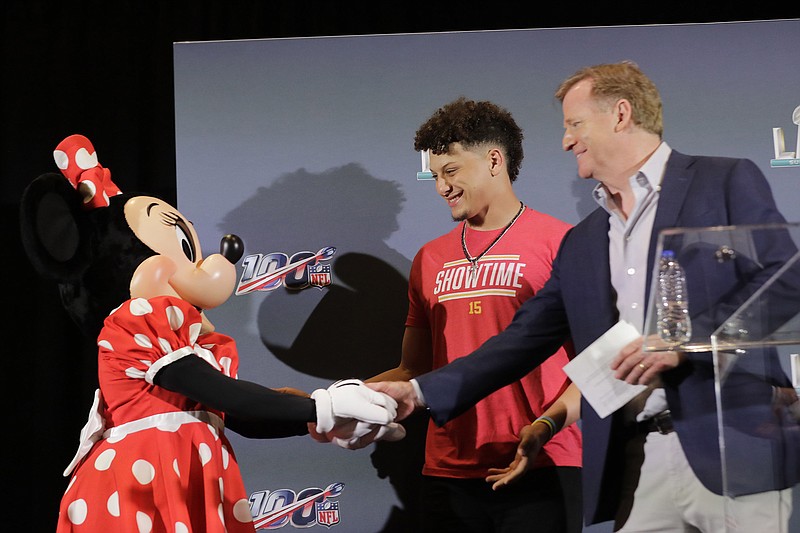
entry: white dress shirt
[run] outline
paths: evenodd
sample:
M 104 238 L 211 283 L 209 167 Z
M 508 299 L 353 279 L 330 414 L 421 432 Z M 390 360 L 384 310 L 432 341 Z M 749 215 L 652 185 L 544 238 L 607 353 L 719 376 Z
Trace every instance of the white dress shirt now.
M 611 283 L 617 294 L 616 304 L 620 320 L 625 320 L 642 332 L 644 328 L 644 312 L 647 306 L 645 301 L 648 253 L 659 196 L 660 186 L 671 150 L 666 142 L 662 142 L 653 154 L 629 180 L 635 199 L 634 207 L 626 218 L 603 184 L 598 184 L 593 191 L 594 200 L 609 213 L 609 255 Z M 656 388 L 652 394 L 644 393 L 638 406 L 633 400 L 636 419 L 641 420 L 668 409 L 662 388 Z M 646 399 L 647 403 L 641 412 L 641 400 Z

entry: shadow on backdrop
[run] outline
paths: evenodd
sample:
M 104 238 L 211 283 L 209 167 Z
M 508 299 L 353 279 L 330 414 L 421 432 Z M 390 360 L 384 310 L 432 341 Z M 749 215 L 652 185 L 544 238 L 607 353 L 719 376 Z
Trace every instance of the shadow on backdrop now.
M 598 182 L 593 179 L 585 179 L 576 175 L 571 186 L 571 191 L 572 195 L 576 200 L 576 211 L 578 215 L 578 221 L 582 220 L 597 208 L 598 204 L 593 200 L 592 191 Z
M 290 345 L 282 346 L 270 339 L 268 325 L 275 322 L 271 315 L 288 305 L 273 306 L 274 298 L 269 298 L 260 308 L 258 322 L 264 344 L 278 359 L 302 373 L 332 380 L 348 377 L 366 379 L 398 364 L 400 355 L 398 351 L 402 340 L 402 331 L 407 309 L 407 280 L 385 262 L 372 255 L 354 252 L 345 254 L 334 260 L 333 277 L 347 286 L 336 283 L 329 287 Z M 292 293 L 287 293 L 287 300 L 292 299 Z
M 370 457 L 380 479 L 388 478 L 404 508 L 393 507 L 384 526 L 378 533 L 404 533 L 421 530 L 421 488 L 422 476 L 421 472 L 424 461 L 425 438 L 429 420 L 428 411 L 419 411 L 402 422 L 407 432 L 406 438 L 396 442 L 379 442 L 374 445 L 374 450 Z
M 281 176 L 268 186 L 260 187 L 253 196 L 224 217 L 219 227 L 224 232 L 236 232 L 245 242 L 245 254 L 281 252 L 290 256 L 299 251 L 316 251 L 327 246 L 337 247 L 330 261 L 332 272 L 331 285 L 322 288 L 312 287 L 297 291 L 281 286 L 269 292 L 257 310 L 257 328 L 262 343 L 276 358 L 298 372 L 327 380 L 354 377 L 364 379 L 398 365 L 407 309 L 407 277 L 412 261 L 387 245 L 386 241 L 398 228 L 397 218 L 405 199 L 397 183 L 374 178 L 360 165 L 354 163 L 312 174 L 304 169 Z M 407 438 L 395 443 L 377 443 L 371 460 L 379 478 L 388 478 L 403 505 L 403 509 L 393 507 L 382 532 L 386 533 L 416 530 L 417 506 L 428 416 L 415 416 L 404 422 Z
M 370 176 L 360 165 L 350 164 L 315 174 L 302 170 L 282 176 L 269 186 L 259 188 L 255 195 L 225 217 L 221 225 L 223 231 L 234 231 L 244 239 L 245 254 L 282 252 L 290 257 L 297 252 L 314 251 L 329 246 L 336 247 L 336 252 L 329 262 L 332 268 L 331 286 L 291 290 L 282 285 L 268 292 L 257 312 L 258 331 L 264 346 L 283 363 L 302 373 L 328 380 L 349 377 L 365 378 L 398 364 L 407 306 L 407 275 L 411 262 L 384 242 L 398 227 L 397 218 L 404 198 L 397 184 Z

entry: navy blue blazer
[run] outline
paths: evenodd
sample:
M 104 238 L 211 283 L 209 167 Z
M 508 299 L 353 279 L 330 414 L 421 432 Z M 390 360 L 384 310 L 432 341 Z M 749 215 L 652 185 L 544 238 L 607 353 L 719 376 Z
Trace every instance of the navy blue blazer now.
M 554 261 L 551 278 L 537 294 L 523 304 L 508 327 L 469 355 L 417 378 L 434 422 L 442 425 L 494 391 L 518 379 L 545 360 L 570 338 L 578 354 L 618 321 L 614 290 L 610 281 L 608 228 L 608 213 L 598 208 L 568 232 Z M 647 288 L 649 287 L 658 235 L 663 228 L 721 226 L 786 222 L 776 206 L 769 186 L 762 172 L 750 160 L 686 155 L 673 151 L 667 163 L 649 247 Z M 710 353 L 690 354 L 685 364 L 662 375 L 675 426 L 688 460 L 700 480 L 712 491 L 722 494 L 722 485 L 712 358 Z M 623 443 L 628 436 L 619 412 L 602 420 L 584 400 L 580 418 L 584 441 L 583 465 L 584 521 L 589 524 L 613 519 L 619 503 L 619 483 L 623 460 Z M 752 480 L 734 480 L 751 486 L 740 486 L 738 492 L 747 493 L 791 486 L 795 481 L 779 474 Z M 720 297 L 741 283 L 731 269 L 730 279 L 718 279 L 708 293 Z M 771 461 L 786 450 L 768 450 Z M 697 308 L 714 308 L 707 302 L 694 302 Z M 775 370 L 781 384 L 789 384 L 780 371 Z M 755 455 L 743 458 L 763 461 Z

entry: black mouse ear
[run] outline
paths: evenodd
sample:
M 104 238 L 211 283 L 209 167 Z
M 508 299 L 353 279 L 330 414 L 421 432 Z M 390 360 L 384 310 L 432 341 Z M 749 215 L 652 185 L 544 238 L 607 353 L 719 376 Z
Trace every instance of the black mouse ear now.
M 42 277 L 57 281 L 70 281 L 78 279 L 88 266 L 91 254 L 89 244 L 90 226 L 79 194 L 61 174 L 49 173 L 37 177 L 26 189 L 21 200 L 20 219 L 22 243 L 32 265 Z

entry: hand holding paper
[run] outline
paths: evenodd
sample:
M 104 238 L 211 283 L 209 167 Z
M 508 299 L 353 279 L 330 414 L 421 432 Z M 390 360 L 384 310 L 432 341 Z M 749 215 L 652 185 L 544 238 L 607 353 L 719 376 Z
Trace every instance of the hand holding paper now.
M 563 368 L 565 372 L 580 390 L 583 396 L 602 419 L 618 409 L 646 389 L 646 385 L 632 385 L 615 377 L 611 365 L 615 358 L 624 347 L 641 336 L 637 329 L 627 322 L 620 321 L 579 354 Z

